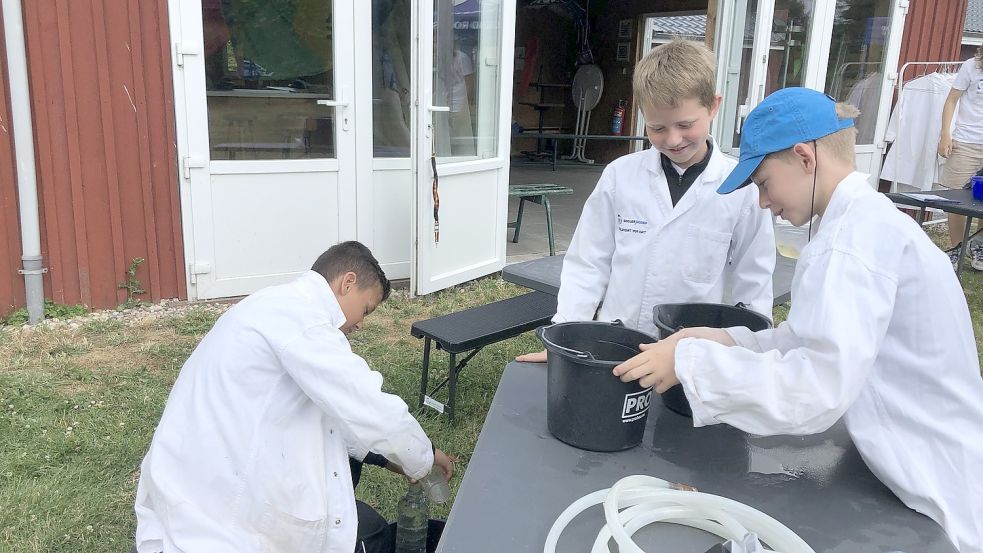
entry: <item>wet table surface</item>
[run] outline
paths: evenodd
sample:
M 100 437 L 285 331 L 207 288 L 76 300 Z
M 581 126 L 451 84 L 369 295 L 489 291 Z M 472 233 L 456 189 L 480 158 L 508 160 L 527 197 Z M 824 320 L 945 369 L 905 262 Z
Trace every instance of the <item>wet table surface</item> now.
M 626 475 L 645 474 L 694 486 L 701 491 L 721 495 L 759 509 L 787 525 L 819 553 L 956 553 L 939 526 L 927 517 L 910 510 L 870 473 L 840 422 L 824 434 L 805 437 L 754 437 L 724 425 L 693 429 L 691 420 L 667 410 L 654 397 L 642 445 L 616 454 L 578 450 L 551 437 L 546 425 L 546 365 L 511 363 L 506 368 L 443 533 L 437 552 L 510 553 L 542 551 L 548 531 L 559 514 L 579 497 L 610 486 Z M 670 524 L 653 524 L 635 535 L 637 545 L 650 552 L 702 553 L 722 540 L 701 531 Z M 604 520 L 601 507 L 597 506 L 576 517 L 562 534 L 556 551 L 567 553 L 588 552 Z

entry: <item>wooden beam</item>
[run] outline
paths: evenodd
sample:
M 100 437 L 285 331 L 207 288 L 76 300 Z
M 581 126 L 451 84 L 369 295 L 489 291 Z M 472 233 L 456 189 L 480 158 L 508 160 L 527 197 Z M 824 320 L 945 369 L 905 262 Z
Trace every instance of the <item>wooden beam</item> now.
M 706 30 L 705 33 L 705 44 L 710 50 L 714 50 L 715 34 L 718 4 L 718 0 L 708 0 L 707 5 Z

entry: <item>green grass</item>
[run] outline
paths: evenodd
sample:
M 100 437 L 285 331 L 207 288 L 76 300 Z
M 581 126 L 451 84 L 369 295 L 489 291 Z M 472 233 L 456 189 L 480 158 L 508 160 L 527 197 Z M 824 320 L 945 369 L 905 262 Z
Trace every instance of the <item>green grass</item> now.
M 213 311 L 199 307 L 179 316 L 141 323 L 123 323 L 113 319 L 90 319 L 75 329 L 0 329 L 0 552 L 127 552 L 134 532 L 133 501 L 139 466 L 180 366 L 217 318 Z M 422 343 L 408 335 L 411 322 L 516 295 L 526 291 L 491 277 L 425 297 L 411 299 L 398 291 L 367 320 L 365 329 L 351 337 L 353 348 L 385 376 L 385 390 L 399 395 L 415 408 L 418 397 Z M 459 412 L 454 427 L 431 410 L 413 411 L 438 447 L 459 458 L 458 476 L 451 484 L 456 493 L 505 365 L 516 355 L 542 348 L 532 333 L 484 349 L 462 373 L 458 399 Z M 383 469 L 366 466 L 357 495 L 392 520 L 396 501 L 405 492 L 405 480 Z M 964 285 L 973 315 L 977 339 L 983 339 L 983 273 L 967 270 L 964 274 Z M 445 376 L 447 359 L 443 352 L 434 353 L 432 375 L 435 380 Z M 779 305 L 775 313 L 776 321 L 785 320 L 787 308 Z M 435 508 L 434 516 L 447 517 L 448 505 Z

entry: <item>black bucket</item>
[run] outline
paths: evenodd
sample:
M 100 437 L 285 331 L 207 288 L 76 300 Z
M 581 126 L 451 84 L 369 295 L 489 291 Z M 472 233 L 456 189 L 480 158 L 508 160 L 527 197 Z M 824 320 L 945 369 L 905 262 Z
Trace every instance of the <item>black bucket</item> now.
M 684 328 L 703 327 L 719 328 L 746 327 L 755 332 L 771 328 L 772 324 L 768 318 L 739 304 L 735 306 L 711 303 L 674 303 L 654 306 L 653 319 L 659 331 L 659 339 L 663 339 Z M 688 417 L 692 417 L 692 411 L 681 385 L 675 385 L 662 394 L 663 403 L 672 411 Z
M 639 344 L 656 342 L 653 337 L 636 330 L 625 328 L 621 323 L 587 322 L 569 322 L 540 328 L 537 333 L 548 351 L 548 383 L 547 414 L 549 431 L 559 440 L 578 448 L 594 451 L 619 451 L 639 445 L 643 437 L 651 395 L 651 388 L 643 388 L 636 382 L 624 383 L 611 372 L 615 366 L 640 353 Z

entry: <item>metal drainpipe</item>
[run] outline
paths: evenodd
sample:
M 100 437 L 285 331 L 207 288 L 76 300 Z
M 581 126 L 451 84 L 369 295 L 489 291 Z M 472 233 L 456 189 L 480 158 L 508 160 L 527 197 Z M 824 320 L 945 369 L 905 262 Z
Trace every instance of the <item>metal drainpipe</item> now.
M 2 0 L 12 116 L 21 236 L 23 269 L 18 271 L 25 278 L 26 302 L 30 324 L 34 324 L 43 319 L 44 297 L 42 275 L 48 270 L 42 266 L 40 229 L 32 119 L 21 0 Z

